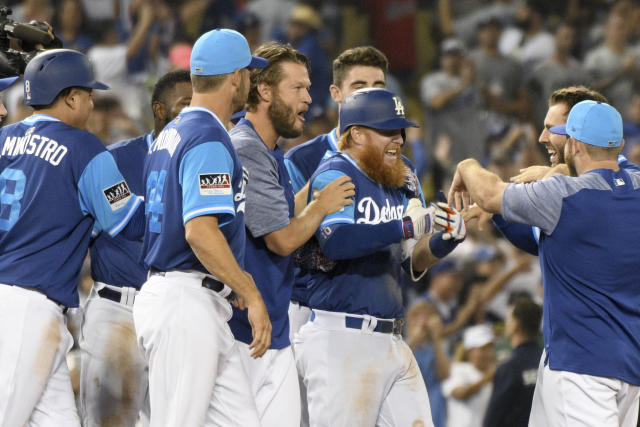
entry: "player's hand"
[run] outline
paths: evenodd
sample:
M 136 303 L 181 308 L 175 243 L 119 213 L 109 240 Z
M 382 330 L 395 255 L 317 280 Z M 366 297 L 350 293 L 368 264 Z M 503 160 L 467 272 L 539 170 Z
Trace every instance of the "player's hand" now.
M 341 176 L 331 182 L 321 190 L 314 194 L 314 199 L 319 205 L 323 207 L 326 215 L 333 213 L 340 210 L 345 206 L 353 204 L 353 198 L 355 195 L 355 185 L 351 182 L 351 178 L 347 176 Z
M 426 209 L 418 198 L 411 198 L 409 201 L 403 217 L 403 236 L 405 240 L 412 238 L 418 239 L 424 235 L 432 233 L 434 229 L 436 212 L 439 209 L 433 205 Z
M 468 225 L 471 220 L 477 219 L 477 223 L 476 226 L 479 231 L 484 231 L 486 226 L 493 216 L 493 214 L 485 211 L 480 208 L 477 204 L 473 204 L 467 209 L 462 211 L 461 213 L 465 222 L 465 225 Z
M 443 241 L 453 239 L 456 241 L 462 241 L 466 236 L 466 229 L 465 222 L 461 213 L 455 209 L 448 206 L 446 203 L 439 202 L 435 205 L 438 209 L 434 219 L 435 224 L 443 228 L 445 232 L 442 236 Z
M 440 339 L 443 327 L 443 323 L 440 315 L 436 314 L 432 314 L 427 321 L 427 325 L 430 337 L 432 342 L 436 341 Z
M 266 307 L 259 293 L 247 302 L 248 316 L 249 323 L 251 323 L 253 340 L 249 347 L 251 351 L 251 357 L 256 358 L 261 357 L 269 347 L 271 342 L 271 335 L 272 327 Z
M 547 173 L 551 170 L 551 167 L 545 166 L 536 165 L 525 168 L 519 170 L 519 174 L 515 176 L 510 178 L 510 182 L 527 183 L 537 181 L 543 179 Z
M 472 204 L 468 194 L 467 189 L 461 174 L 458 167 L 454 175 L 453 180 L 450 187 L 449 192 L 447 199 L 448 205 L 453 206 L 459 211 L 465 210 Z

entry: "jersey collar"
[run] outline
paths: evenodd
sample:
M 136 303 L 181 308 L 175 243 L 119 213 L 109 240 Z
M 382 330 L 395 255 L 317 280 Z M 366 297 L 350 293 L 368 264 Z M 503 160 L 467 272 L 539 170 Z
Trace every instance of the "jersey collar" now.
M 145 139 L 148 147 L 148 149 L 150 149 L 154 139 L 154 131 L 151 131 L 150 133 L 146 135 Z
M 194 107 L 186 107 L 181 110 L 180 114 L 183 114 L 188 113 L 194 111 L 199 111 L 204 112 L 210 114 L 226 131 L 226 127 L 220 120 L 217 115 L 210 110 L 204 107 L 198 106 Z
M 328 136 L 328 141 L 333 151 L 338 151 L 337 144 L 338 137 L 337 136 L 337 127 L 327 134 Z
M 60 120 L 54 117 L 44 114 L 34 114 L 22 120 L 23 123 L 27 124 L 31 124 L 35 123 L 39 121 L 52 121 L 59 122 Z

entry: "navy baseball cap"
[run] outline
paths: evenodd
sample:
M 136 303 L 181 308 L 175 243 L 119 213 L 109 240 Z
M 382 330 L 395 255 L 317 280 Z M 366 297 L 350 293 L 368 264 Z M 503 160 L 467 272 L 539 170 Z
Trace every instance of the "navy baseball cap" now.
M 2 78 L 0 80 L 0 91 L 4 90 L 11 86 L 19 77 L 20 76 L 16 76 L 12 77 Z
M 584 143 L 591 145 L 608 148 L 613 148 L 621 146 L 623 135 L 623 123 L 621 115 L 615 108 L 608 104 L 591 100 L 587 100 L 576 104 L 570 111 L 566 125 L 555 126 L 550 128 L 551 133 L 570 136 Z
M 248 68 L 263 68 L 268 65 L 268 61 L 260 57 L 252 56 L 248 43 L 244 36 L 238 32 L 230 29 L 216 29 L 203 34 L 195 43 L 191 54 L 190 65 L 190 72 L 194 75 L 204 76 L 211 75 L 218 75 L 232 73 L 237 69 Z

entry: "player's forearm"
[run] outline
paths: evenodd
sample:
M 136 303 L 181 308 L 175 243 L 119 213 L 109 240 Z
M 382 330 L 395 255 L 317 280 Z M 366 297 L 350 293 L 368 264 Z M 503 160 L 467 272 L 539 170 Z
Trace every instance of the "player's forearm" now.
M 218 219 L 214 216 L 208 215 L 194 218 L 185 224 L 185 237 L 196 256 L 206 269 L 218 279 L 230 287 L 241 297 L 248 301 L 261 297 L 258 290 L 238 264 L 224 236 L 218 227 Z
M 434 347 L 435 358 L 436 366 L 436 374 L 439 380 L 443 380 L 449 377 L 450 373 L 450 365 L 449 360 L 444 351 L 444 348 L 442 344 L 441 338 L 438 337 L 433 343 Z
M 493 216 L 492 221 L 495 226 L 505 238 L 511 242 L 516 247 L 524 251 L 533 255 L 538 255 L 538 244 L 534 237 L 531 226 L 524 224 L 507 222 L 501 215 L 497 214 Z
M 439 258 L 437 257 L 431 252 L 429 244 L 430 236 L 423 236 L 416 244 L 412 252 L 412 257 L 411 264 L 414 271 L 420 273 L 427 269 L 439 261 Z
M 282 256 L 288 256 L 310 239 L 313 235 L 320 225 L 326 214 L 325 209 L 319 205 L 316 201 L 312 201 L 305 207 L 299 215 L 291 219 L 289 225 L 281 229 L 268 234 L 264 239 L 269 250 Z
M 483 168 L 476 159 L 468 159 L 459 163 L 458 169 L 466 188 L 472 199 L 475 202 L 485 211 L 493 213 L 500 213 L 502 208 L 502 196 L 507 185 L 495 174 Z
M 296 218 L 300 215 L 307 205 L 308 196 L 309 182 L 295 195 L 295 208 L 294 212 Z
M 336 260 L 356 258 L 369 255 L 394 243 L 398 243 L 402 241 L 403 237 L 402 225 L 400 220 L 394 220 L 386 223 L 374 224 L 342 224 L 330 226 L 325 228 L 330 228 L 330 232 L 323 233 L 319 239 L 323 252 L 329 259 Z

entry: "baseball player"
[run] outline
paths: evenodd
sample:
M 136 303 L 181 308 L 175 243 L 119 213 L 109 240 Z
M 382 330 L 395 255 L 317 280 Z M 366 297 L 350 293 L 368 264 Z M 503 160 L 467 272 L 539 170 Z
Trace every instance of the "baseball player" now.
M 191 103 L 158 136 L 149 149 L 144 168 L 147 219 L 143 245 L 144 263 L 150 267 L 149 276 L 134 301 L 133 316 L 138 342 L 149 365 L 150 426 L 168 425 L 173 426 L 229 425 L 256 426 L 259 422 L 254 400 L 233 336 L 227 323 L 232 314 L 230 302 L 235 291 L 239 308 L 248 308 L 248 318 L 252 327 L 251 357 L 261 357 L 270 345 L 271 326 L 263 300 L 250 275 L 243 270 L 245 246 L 245 192 L 248 175 L 241 165 L 224 125 L 246 102 L 249 88 L 249 69 L 267 66 L 267 60 L 252 56 L 245 38 L 234 30 L 216 29 L 203 34 L 194 44 L 190 64 L 193 93 Z
M 640 395 L 640 291 L 640 270 L 636 267 L 639 255 L 640 223 L 636 220 L 640 212 L 640 172 L 619 168 L 618 155 L 622 147 L 622 118 L 614 108 L 603 102 L 583 101 L 571 108 L 566 124 L 548 129 L 553 133 L 565 135 L 568 139 L 564 149 L 565 162 L 575 177 L 556 174 L 548 179 L 528 184 L 506 184 L 471 158 L 458 164 L 449 199 L 459 201 L 465 192 L 487 212 L 501 213 L 507 221 L 534 225 L 540 228 L 539 246 L 544 288 L 543 330 L 545 347 L 540 363 L 529 423 L 533 426 L 597 425 L 602 426 L 635 426 L 638 418 L 638 399 Z
M 294 267 L 291 254 L 312 236 L 324 217 L 351 203 L 350 197 L 354 196 L 353 185 L 345 178 L 341 178 L 318 193 L 315 198 L 295 215 L 296 205 L 290 179 L 284 164 L 284 155 L 277 145 L 279 136 L 290 138 L 299 136 L 303 131 L 304 115 L 311 101 L 308 90 L 311 83 L 308 71 L 309 61 L 305 56 L 287 45 L 267 44 L 259 47 L 254 53 L 270 62 L 266 68 L 252 70 L 246 116 L 230 132 L 231 140 L 250 178 L 246 188 L 245 222 L 247 230 L 245 261 L 247 271 L 253 276 L 266 304 L 273 327 L 270 348 L 261 359 L 251 359 L 248 345 L 252 341 L 251 328 L 245 311 L 235 309 L 230 324 L 250 379 L 262 425 L 299 427 L 300 423 L 300 394 L 294 358 L 290 343 L 288 310 L 293 286 Z
M 343 100 L 351 93 L 359 88 L 375 87 L 384 88 L 386 84 L 386 73 L 388 69 L 388 62 L 386 56 L 379 50 L 371 46 L 363 46 L 345 50 L 333 62 L 333 83 L 329 88 L 332 99 L 337 103 L 339 109 Z M 291 149 L 285 154 L 285 165 L 290 176 L 294 192 L 298 193 L 302 191 L 301 196 L 302 200 L 306 200 L 307 192 L 307 184 L 310 178 L 327 151 L 334 152 L 338 150 L 337 143 L 340 136 L 338 125 L 331 132 L 321 135 Z M 289 313 L 290 321 L 290 340 L 293 341 L 295 333 L 310 319 L 311 311 L 306 304 L 306 284 L 312 280 L 313 270 L 304 260 L 311 258 L 321 259 L 314 249 L 318 247 L 316 242 L 311 242 L 296 254 L 297 262 L 295 277 L 295 284 Z
M 134 195 L 118 170 L 114 160 L 98 138 L 84 129 L 92 107 L 91 93 L 93 89 L 107 89 L 106 85 L 96 81 L 90 62 L 84 54 L 71 50 L 57 49 L 43 52 L 29 62 L 24 73 L 24 100 L 36 110 L 33 116 L 0 130 L 0 343 L 0 426 L 40 425 L 80 426 L 66 362 L 66 355 L 73 343 L 64 315 L 69 307 L 78 307 L 77 280 L 87 251 L 92 230 L 115 236 L 122 232 L 133 238 L 138 237 L 134 225 L 142 219 L 141 199 Z
M 83 426 L 119 425 L 130 426 L 135 424 L 147 394 L 148 383 L 146 365 L 137 344 L 133 322 L 132 309 L 135 296 L 147 277 L 147 270 L 140 260 L 142 242 L 128 240 L 120 236 L 112 237 L 102 232 L 95 240 L 90 248 L 92 277 L 95 282 L 85 305 L 80 344 L 82 355 L 80 389 L 80 412 Z M 184 69 L 167 73 L 159 79 L 154 88 L 151 101 L 155 126 L 151 133 L 111 145 L 108 149 L 114 157 L 120 170 L 135 193 L 143 195 L 145 186 L 142 174 L 144 160 L 154 138 L 191 100 L 191 84 L 189 72 Z
M 415 124 L 405 119 L 401 99 L 385 89 L 372 88 L 355 91 L 343 101 L 340 112 L 340 151 L 322 161 L 310 181 L 310 195 L 338 177 L 349 176 L 355 185 L 354 204 L 325 217 L 316 234 L 325 255 L 335 263 L 330 270 L 319 272 L 308 286 L 308 303 L 313 313 L 309 322 L 302 327 L 294 342 L 298 369 L 306 387 L 310 426 L 399 425 L 432 425 L 426 388 L 413 354 L 401 337 L 404 312 L 400 283 L 403 266 L 416 280 L 431 265 L 451 251 L 465 236 L 466 230 L 460 214 L 442 204 L 425 208 L 419 199 L 408 197 L 404 187 L 407 167 L 401 156 L 404 128 Z M 435 224 L 444 227 L 443 231 L 433 235 Z

